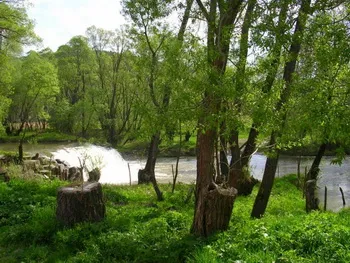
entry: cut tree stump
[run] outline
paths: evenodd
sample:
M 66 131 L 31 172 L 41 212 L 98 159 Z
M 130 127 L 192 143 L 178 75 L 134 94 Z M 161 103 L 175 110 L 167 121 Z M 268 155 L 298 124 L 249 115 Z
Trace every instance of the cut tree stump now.
M 196 201 L 202 203 L 197 209 L 191 231 L 194 235 L 207 237 L 214 233 L 218 231 L 223 231 L 228 229 L 229 224 L 235 199 L 237 195 L 237 190 L 231 187 L 227 188 L 217 185 L 212 185 L 207 191 L 206 189 L 204 194 Z
M 104 219 L 105 215 L 105 205 L 103 199 L 102 188 L 100 183 L 96 182 L 91 183 L 87 182 L 82 185 L 75 185 L 63 187 L 58 190 L 57 197 L 57 203 L 56 216 L 57 220 L 67 226 L 71 226 L 77 223 L 82 222 L 98 222 Z

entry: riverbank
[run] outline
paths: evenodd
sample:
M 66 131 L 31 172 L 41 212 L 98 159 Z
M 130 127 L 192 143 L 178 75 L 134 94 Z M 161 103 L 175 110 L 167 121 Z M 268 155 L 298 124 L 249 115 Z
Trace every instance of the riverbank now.
M 63 143 L 76 142 L 80 140 L 78 136 L 61 133 L 51 130 L 47 130 L 45 131 L 36 132 L 32 131 L 27 131 L 25 135 L 24 142 L 27 143 L 33 143 L 31 144 L 40 143 Z M 0 136 L 0 143 L 19 143 L 22 137 L 22 135 L 17 136 L 13 135 L 9 136 L 7 135 L 4 135 Z
M 30 148 L 34 148 L 36 144 L 61 144 L 82 143 L 86 143 L 86 142 L 108 147 L 108 144 L 96 138 L 85 139 L 74 135 L 60 133 L 53 130 L 46 130 L 39 132 L 27 132 L 24 141 L 27 144 L 34 145 Z M 180 148 L 179 139 L 177 136 L 172 140 L 164 139 L 159 146 L 159 150 L 158 157 L 177 157 L 180 149 L 180 156 L 187 157 L 191 157 L 196 156 L 196 136 L 192 135 L 188 141 L 182 141 Z M 116 147 L 125 159 L 138 159 L 147 157 L 147 152 L 149 145 L 149 141 L 137 139 L 136 140 L 130 141 L 125 144 Z M 310 142 L 308 145 L 302 146 L 298 146 L 288 149 L 282 149 L 281 154 L 292 156 L 315 156 L 318 150 L 319 145 Z M 21 136 L 10 136 L 2 135 L 0 138 L 0 143 L 19 143 Z M 329 145 L 325 153 L 325 156 L 335 156 L 337 149 L 337 145 Z M 239 141 L 240 146 L 244 144 L 248 135 L 247 133 L 244 133 L 242 138 Z M 266 149 L 263 146 L 258 149 L 258 152 L 263 154 Z M 350 149 L 345 149 L 345 154 L 350 154 Z M 12 151 L 17 151 L 18 146 L 16 145 Z M 260 139 L 260 144 L 264 145 L 264 140 Z M 0 151 L 5 150 L 0 147 Z
M 181 148 L 176 138 L 172 141 L 165 141 L 159 145 L 159 150 L 158 157 L 177 157 L 180 149 L 180 156 L 196 156 L 196 137 L 191 137 L 189 141 L 181 143 Z M 149 145 L 149 141 L 134 140 L 136 141 L 129 142 L 122 146 L 117 147 L 118 152 L 122 155 L 124 159 L 128 159 L 143 158 L 147 157 L 147 153 Z
M 191 185 L 178 185 L 174 194 L 170 193 L 171 185 L 159 185 L 165 196 L 165 202 L 157 202 L 151 185 L 119 186 L 104 185 L 103 190 L 107 208 L 107 217 L 102 223 L 83 223 L 71 228 L 64 228 L 55 221 L 56 189 L 66 183 L 54 180 L 49 182 L 40 180 L 30 181 L 13 178 L 9 184 L 0 182 L 0 262 L 211 262 L 327 262 L 350 262 L 350 210 L 345 210 L 339 213 L 319 212 L 308 214 L 304 213 L 304 201 L 301 193 L 295 186 L 295 176 L 290 176 L 276 180 L 266 215 L 260 220 L 250 219 L 250 211 L 258 188 L 255 188 L 252 196 L 238 197 L 235 203 L 229 230 L 215 235 L 207 240 L 195 238 L 189 234 L 193 213 L 193 195 L 188 203 L 183 203 Z

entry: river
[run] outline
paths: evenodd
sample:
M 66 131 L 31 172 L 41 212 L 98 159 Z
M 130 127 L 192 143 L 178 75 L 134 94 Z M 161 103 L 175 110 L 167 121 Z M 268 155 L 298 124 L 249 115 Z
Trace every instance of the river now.
M 25 144 L 24 151 L 34 155 L 37 152 L 54 158 L 63 160 L 74 166 L 79 166 L 79 160 L 85 160 L 89 170 L 97 166 L 101 168 L 101 183 L 122 184 L 128 184 L 130 180 L 128 165 L 129 163 L 132 183 L 137 183 L 137 176 L 138 170 L 144 166 L 146 160 L 134 158 L 125 160 L 115 149 L 92 145 L 62 144 Z M 332 157 L 325 156 L 321 164 L 320 178 L 318 184 L 319 189 L 318 193 L 322 204 L 324 193 L 324 187 L 327 186 L 328 190 L 328 209 L 336 211 L 343 207 L 339 187 L 342 187 L 347 201 L 350 199 L 350 157 L 346 158 L 341 166 L 337 165 L 331 164 Z M 179 169 L 178 182 L 189 183 L 194 183 L 196 178 L 196 162 L 195 157 L 181 157 L 179 164 Z M 168 183 L 172 181 L 172 165 L 175 166 L 176 158 L 158 158 L 156 166 L 156 178 L 161 183 Z M 279 165 L 276 177 L 297 172 L 297 157 L 293 156 L 280 156 Z M 264 155 L 257 153 L 252 157 L 250 164 L 251 173 L 256 178 L 260 180 L 263 174 L 266 158 Z M 303 173 L 306 167 L 310 167 L 314 157 L 301 157 L 301 170 Z M 0 144 L 0 150 L 11 151 L 16 150 L 19 144 L 9 143 L 4 144 Z

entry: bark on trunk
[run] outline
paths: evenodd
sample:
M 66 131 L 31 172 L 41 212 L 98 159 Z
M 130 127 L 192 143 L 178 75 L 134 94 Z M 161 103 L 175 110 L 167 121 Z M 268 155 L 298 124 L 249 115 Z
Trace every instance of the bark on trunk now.
M 232 157 L 230 168 L 229 177 L 229 185 L 236 188 L 238 190 L 238 194 L 243 195 L 249 195 L 251 192 L 256 182 L 248 173 L 249 172 L 247 164 L 246 167 L 242 162 L 243 160 L 239 144 L 239 133 L 236 127 L 232 133 L 231 142 L 230 140 Z M 240 98 L 245 89 L 246 84 L 245 79 L 246 66 L 248 51 L 248 38 L 250 26 L 251 26 L 253 10 L 254 10 L 256 4 L 256 0 L 248 0 L 247 9 L 244 18 L 241 31 L 240 50 L 239 55 L 239 59 L 237 67 L 237 73 L 234 80 L 236 88 L 238 95 L 235 101 L 236 106 L 239 113 L 241 109 L 242 102 Z
M 307 176 L 306 180 L 317 180 L 319 171 L 319 166 L 322 159 L 324 155 L 325 151 L 327 147 L 327 145 L 328 144 L 324 143 L 320 145 L 318 152 L 314 159 L 311 167 L 307 174 Z
M 230 148 L 232 157 L 231 159 L 230 168 L 229 179 L 228 184 L 232 187 L 237 187 L 238 183 L 239 182 L 243 180 L 243 176 L 241 162 L 241 157 L 238 139 L 239 138 L 239 134 L 237 130 L 233 130 L 230 139 Z
M 254 124 L 253 124 L 250 130 L 249 135 L 247 140 L 246 145 L 243 152 L 241 156 L 241 161 L 242 167 L 248 167 L 251 157 L 256 150 L 256 141 L 259 133 Z
M 278 25 L 277 27 L 279 32 L 277 32 L 275 37 L 276 41 L 272 50 L 271 54 L 273 59 L 263 86 L 262 91 L 266 94 L 270 92 L 273 86 L 274 81 L 275 81 L 278 70 L 280 63 L 280 59 L 284 33 L 283 30 L 286 19 L 289 3 L 286 1 L 283 3 L 279 14 Z M 261 120 L 255 120 L 252 125 L 246 145 L 242 154 L 242 166 L 247 168 L 252 155 L 256 150 L 256 141 L 259 134 L 258 128 L 262 125 Z
M 214 145 L 216 134 L 212 129 L 203 133 L 199 130 L 198 137 L 198 147 L 199 149 L 197 159 L 197 173 L 196 196 L 196 202 L 194 219 L 191 230 L 192 233 L 198 236 L 202 236 L 206 237 L 217 231 L 226 230 L 228 226 L 232 212 L 234 202 L 237 192 L 237 190 L 231 187 L 226 189 L 213 183 L 213 165 Z
M 308 180 L 306 183 L 306 195 L 305 193 L 306 201 L 306 212 L 308 212 L 308 213 L 314 210 L 318 210 L 319 208 L 319 200 L 316 195 L 316 189 L 317 181 L 315 180 Z
M 229 164 L 227 156 L 227 141 L 224 134 L 226 130 L 226 125 L 225 121 L 223 121 L 220 126 L 220 139 L 219 137 L 220 145 L 220 168 L 221 174 L 217 176 L 219 176 L 220 181 L 219 181 L 216 183 L 226 182 L 228 181 L 229 171 Z M 223 110 L 226 111 L 226 108 Z
M 253 188 L 258 181 L 249 174 L 248 162 L 244 167 L 242 162 L 244 159 L 242 154 L 241 156 L 240 148 L 238 144 L 238 133 L 236 130 L 232 135 L 230 140 L 232 157 L 230 167 L 229 176 L 229 180 L 228 182 L 230 186 L 236 188 L 238 192 L 238 195 L 243 195 L 245 196 L 251 194 Z M 246 159 L 249 163 L 249 158 Z
M 230 187 L 225 189 L 221 186 L 214 184 L 212 184 L 209 188 L 202 192 L 201 205 L 197 207 L 196 215 L 198 215 L 197 220 L 195 220 L 192 229 L 192 233 L 199 236 L 207 237 L 214 233 L 218 231 L 223 231 L 228 229 L 229 224 L 233 208 L 234 201 L 237 195 L 237 189 Z
M 255 218 L 261 218 L 265 212 L 268 202 L 272 188 L 278 163 L 278 161 L 279 153 L 277 149 L 273 154 L 273 152 L 269 153 L 272 155 L 267 158 L 267 159 L 264 172 L 262 181 L 260 186 L 259 191 L 256 197 L 251 216 Z M 269 144 L 271 147 L 275 145 L 275 136 L 274 132 L 271 136 L 270 140 L 270 144 Z
M 101 184 L 95 182 L 93 183 L 84 183 L 83 185 L 73 186 L 69 186 L 63 187 L 58 190 L 57 197 L 57 203 L 56 216 L 57 220 L 67 226 L 71 226 L 77 223 L 86 221 L 91 222 L 97 222 L 103 220 L 105 216 L 105 205 L 103 199 L 102 189 Z
M 191 232 L 196 235 L 205 237 L 216 231 L 226 230 L 228 226 L 232 211 L 234 199 L 236 195 L 236 190 L 232 188 L 226 189 L 225 194 L 213 183 L 213 176 L 215 144 L 217 140 L 217 135 L 218 123 L 213 122 L 213 117 L 218 113 L 221 106 L 221 99 L 212 89 L 213 85 L 217 86 L 221 85 L 220 80 L 225 73 L 230 45 L 231 38 L 234 22 L 240 10 L 242 1 L 228 1 L 225 5 L 216 1 L 210 1 L 209 10 L 206 7 L 200 0 L 196 1 L 207 22 L 207 60 L 211 68 L 208 72 L 208 88 L 205 90 L 203 102 L 201 108 L 202 114 L 199 120 L 199 128 L 197 138 L 197 170 L 196 193 L 195 212 Z
M 140 184 L 151 183 L 152 181 L 152 177 L 155 177 L 155 168 L 156 160 L 159 148 L 160 137 L 160 133 L 158 131 L 158 133 L 152 136 L 151 142 L 148 151 L 147 161 L 144 169 L 140 169 L 138 173 L 138 183 Z
M 255 201 L 251 215 L 252 217 L 259 218 L 265 213 L 268 201 L 272 188 L 278 163 L 279 151 L 276 146 L 276 138 L 281 136 L 281 132 L 286 124 L 287 114 L 285 110 L 283 109 L 285 104 L 289 101 L 289 97 L 292 91 L 293 75 L 295 72 L 297 60 L 301 49 L 301 42 L 306 22 L 310 7 L 311 0 L 302 0 L 297 19 L 289 51 L 288 53 L 290 60 L 285 62 L 283 77 L 285 84 L 284 88 L 281 92 L 280 98 L 275 107 L 275 111 L 279 112 L 282 110 L 280 127 L 272 132 L 270 142 L 271 152 L 274 155 L 267 158 L 266 164 L 262 182 L 260 186 L 258 194 Z
M 160 142 L 160 132 L 156 133 L 158 134 L 153 135 L 151 141 L 148 153 L 148 156 L 146 164 L 144 169 L 140 169 L 138 173 L 138 183 L 141 184 L 148 183 L 152 183 L 154 189 L 156 193 L 158 201 L 162 201 L 163 197 L 162 193 L 159 188 L 155 177 L 155 167 L 159 144 Z
M 321 161 L 327 147 L 327 143 L 324 143 L 320 145 L 318 152 L 314 159 L 311 167 L 307 174 L 306 179 L 306 186 L 305 190 L 306 202 L 306 212 L 310 212 L 313 210 L 318 210 L 319 208 L 319 199 L 317 198 L 316 191 L 316 187 L 318 176 L 320 170 L 319 167 Z

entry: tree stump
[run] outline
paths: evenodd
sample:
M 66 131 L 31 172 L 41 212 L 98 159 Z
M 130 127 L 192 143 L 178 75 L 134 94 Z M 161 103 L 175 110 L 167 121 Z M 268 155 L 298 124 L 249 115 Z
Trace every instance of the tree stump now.
M 82 222 L 97 222 L 103 220 L 105 216 L 105 205 L 103 199 L 102 188 L 100 183 L 95 182 L 91 183 L 84 183 L 83 185 L 73 186 L 69 186 L 63 187 L 58 190 L 57 197 L 57 203 L 56 216 L 57 220 L 67 226 L 71 226 L 77 223 Z
M 196 211 L 196 217 L 192 226 L 192 233 L 198 236 L 202 236 L 206 237 L 212 234 L 217 231 L 223 231 L 228 229 L 229 224 L 235 199 L 237 195 L 237 191 L 234 187 L 224 188 L 221 186 L 215 184 L 202 196 L 203 200 L 198 200 L 201 204 L 197 209 L 205 211 Z
M 316 196 L 316 180 L 308 180 L 306 183 L 306 190 L 305 194 L 306 198 L 306 212 L 310 212 L 313 210 L 318 210 L 319 208 L 319 200 Z

